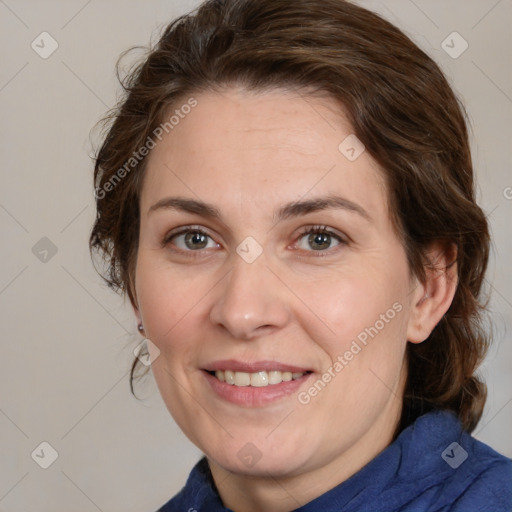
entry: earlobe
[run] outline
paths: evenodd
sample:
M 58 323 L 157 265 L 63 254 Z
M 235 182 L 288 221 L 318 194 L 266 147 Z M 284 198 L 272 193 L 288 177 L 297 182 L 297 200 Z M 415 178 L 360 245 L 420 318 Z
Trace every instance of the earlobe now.
M 413 294 L 412 306 L 407 335 L 410 342 L 415 343 L 420 343 L 426 340 L 448 310 L 453 300 L 457 287 L 458 282 L 456 256 L 457 258 L 457 250 L 454 244 L 447 246 L 436 243 L 432 245 L 427 254 L 428 262 L 425 267 L 425 279 L 424 283 L 419 283 Z

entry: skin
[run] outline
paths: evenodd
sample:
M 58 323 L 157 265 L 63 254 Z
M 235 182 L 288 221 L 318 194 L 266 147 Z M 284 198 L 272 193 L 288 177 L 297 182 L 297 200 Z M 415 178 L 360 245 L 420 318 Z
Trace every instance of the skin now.
M 135 315 L 144 324 L 145 334 L 160 351 L 151 368 L 166 406 L 187 437 L 205 453 L 223 503 L 237 512 L 267 511 L 284 512 L 300 507 L 350 477 L 390 444 L 401 412 L 401 401 L 406 375 L 405 350 L 408 342 L 423 342 L 449 307 L 456 287 L 456 266 L 446 271 L 429 271 L 426 282 L 420 284 L 409 272 L 405 251 L 390 221 L 385 183 L 377 164 L 366 151 L 351 163 L 337 148 L 353 130 L 334 100 L 278 90 L 257 93 L 230 87 L 223 91 L 195 94 L 198 104 L 150 153 L 140 199 L 140 238 L 135 276 Z M 314 372 L 298 391 L 306 391 L 348 350 L 355 338 L 397 303 L 401 309 L 308 404 L 301 404 L 297 393 L 260 407 L 234 405 L 217 396 L 201 370 L 211 361 L 229 359 L 244 361 L 274 360 L 310 369 Z M 330 195 L 339 195 L 364 209 L 366 216 L 346 208 L 328 208 L 276 221 L 273 213 L 286 204 Z M 207 202 L 220 210 L 221 220 L 172 208 L 150 209 L 155 203 L 169 196 Z M 183 234 L 161 244 L 168 234 L 185 226 L 200 227 L 208 233 L 207 246 L 187 245 Z M 318 224 L 335 233 L 320 250 L 300 231 Z M 235 250 L 250 235 L 264 251 L 250 264 Z M 237 453 L 247 444 L 262 458 L 249 467 Z M 428 256 L 442 268 L 447 261 L 441 247 L 432 246 Z

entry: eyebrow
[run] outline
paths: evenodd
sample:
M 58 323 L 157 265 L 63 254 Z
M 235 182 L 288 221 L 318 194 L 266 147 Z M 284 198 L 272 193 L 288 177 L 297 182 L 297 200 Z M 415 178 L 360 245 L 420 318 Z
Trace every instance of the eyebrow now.
M 371 217 L 363 207 L 356 203 L 340 196 L 332 195 L 306 200 L 291 202 L 278 209 L 274 214 L 274 218 L 279 222 L 283 220 L 297 217 L 319 211 L 330 209 L 340 209 L 357 214 L 366 220 L 371 222 Z M 205 217 L 222 221 L 222 216 L 218 208 L 213 205 L 198 200 L 179 197 L 167 197 L 158 201 L 149 208 L 148 215 L 155 211 L 165 209 L 170 209 L 199 215 Z

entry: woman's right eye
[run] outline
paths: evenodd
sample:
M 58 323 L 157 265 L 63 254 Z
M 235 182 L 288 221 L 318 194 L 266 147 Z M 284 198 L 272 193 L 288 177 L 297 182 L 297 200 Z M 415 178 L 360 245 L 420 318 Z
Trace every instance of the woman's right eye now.
M 166 237 L 164 241 L 164 245 L 171 243 L 180 250 L 185 252 L 198 251 L 204 249 L 217 248 L 219 246 L 208 234 L 201 230 L 197 229 L 185 229 L 175 233 L 174 233 Z

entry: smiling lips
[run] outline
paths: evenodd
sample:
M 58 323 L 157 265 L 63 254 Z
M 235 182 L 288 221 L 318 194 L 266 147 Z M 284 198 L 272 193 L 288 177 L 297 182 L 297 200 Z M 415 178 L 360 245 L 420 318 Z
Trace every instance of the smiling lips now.
M 306 372 L 295 372 L 274 370 L 266 371 L 265 370 L 252 373 L 239 371 L 225 370 L 217 370 L 215 373 L 215 377 L 220 381 L 232 385 L 240 387 L 252 386 L 253 387 L 262 387 L 279 384 L 283 382 L 300 379 Z
M 214 391 L 223 398 L 238 405 L 249 406 L 261 406 L 288 395 L 297 390 L 312 373 L 310 369 L 280 363 L 274 360 L 246 363 L 234 360 L 216 361 L 204 368 L 205 374 Z

